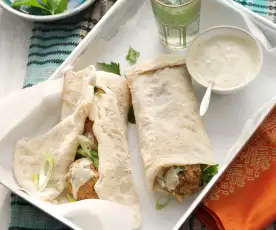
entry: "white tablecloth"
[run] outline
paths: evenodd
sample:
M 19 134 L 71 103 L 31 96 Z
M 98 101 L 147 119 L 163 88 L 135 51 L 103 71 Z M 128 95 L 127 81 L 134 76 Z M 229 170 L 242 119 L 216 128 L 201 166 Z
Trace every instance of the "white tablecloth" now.
M 13 91 L 19 89 L 23 86 L 23 82 L 26 71 L 27 58 L 28 54 L 28 50 L 30 39 L 32 24 L 23 20 L 18 17 L 14 16 L 0 8 L 0 97 L 4 96 Z
M 32 27 L 32 23 L 25 21 L 6 12 L 0 8 L 0 97 L 4 96 L 15 90 L 22 88 L 24 79 L 26 72 L 26 68 L 31 31 Z M 0 230 L 7 230 L 9 222 L 10 214 L 10 210 L 9 206 L 10 200 L 10 192 L 0 184 Z

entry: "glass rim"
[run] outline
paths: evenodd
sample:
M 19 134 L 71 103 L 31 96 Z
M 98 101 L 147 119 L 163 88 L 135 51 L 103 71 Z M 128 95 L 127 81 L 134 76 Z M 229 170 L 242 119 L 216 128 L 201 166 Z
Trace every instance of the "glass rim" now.
M 187 0 L 189 1 L 180 5 L 170 5 L 163 3 L 159 0 L 152 0 L 163 6 L 171 8 L 175 8 L 182 7 L 191 3 L 192 2 L 196 0 Z

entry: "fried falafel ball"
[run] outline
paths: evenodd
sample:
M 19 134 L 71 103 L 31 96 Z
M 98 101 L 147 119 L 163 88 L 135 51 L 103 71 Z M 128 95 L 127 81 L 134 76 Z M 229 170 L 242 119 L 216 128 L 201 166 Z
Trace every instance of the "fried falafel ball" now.
M 99 178 L 98 172 L 96 168 L 93 163 L 93 161 L 87 158 L 81 158 L 70 165 L 69 171 L 66 176 L 66 186 L 68 191 L 76 200 L 93 199 L 98 199 L 98 196 L 94 188 L 94 187 L 96 183 Z
M 201 180 L 202 172 L 201 168 L 199 164 L 196 164 L 192 165 L 178 166 L 166 168 L 159 173 L 156 181 L 157 189 L 160 190 L 160 188 L 176 197 L 180 203 L 181 202 L 185 196 L 189 196 L 199 191 L 201 184 Z
M 199 191 L 201 183 L 201 178 L 202 172 L 199 164 L 194 164 L 196 165 L 189 165 L 185 166 L 185 170 L 181 172 L 178 173 L 179 183 L 179 184 L 175 189 L 175 194 L 179 195 L 183 200 L 183 197 L 191 195 Z

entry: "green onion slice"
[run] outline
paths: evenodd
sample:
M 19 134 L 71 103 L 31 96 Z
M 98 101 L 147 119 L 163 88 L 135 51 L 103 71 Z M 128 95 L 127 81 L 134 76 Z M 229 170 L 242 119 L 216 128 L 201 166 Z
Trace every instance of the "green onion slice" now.
M 46 155 L 45 163 L 44 164 L 40 171 L 39 175 L 38 176 L 38 183 L 37 188 L 38 186 L 38 191 L 41 192 L 45 189 L 52 175 L 54 166 L 54 159 L 52 154 L 48 152 Z M 36 178 L 37 180 L 37 176 L 35 176 Z

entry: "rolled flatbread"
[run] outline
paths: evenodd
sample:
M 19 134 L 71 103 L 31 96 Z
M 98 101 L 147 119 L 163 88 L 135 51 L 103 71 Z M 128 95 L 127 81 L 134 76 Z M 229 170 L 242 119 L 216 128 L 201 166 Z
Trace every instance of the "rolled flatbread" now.
M 64 89 L 63 93 L 64 103 L 63 109 L 67 111 L 66 107 L 69 103 L 72 108 L 76 107 L 80 99 L 74 96 L 77 95 L 82 96 L 81 90 L 84 89 L 86 82 L 92 82 L 93 88 L 100 88 L 104 93 L 94 95 L 93 99 L 92 106 L 89 112 L 89 120 L 93 122 L 93 132 L 98 144 L 99 168 L 98 167 L 99 178 L 94 187 L 97 194 L 100 199 L 112 201 L 130 207 L 133 211 L 134 221 L 133 228 L 138 228 L 141 222 L 140 211 L 140 203 L 134 186 L 134 182 L 131 170 L 130 155 L 128 151 L 127 134 L 127 117 L 130 105 L 130 94 L 126 79 L 118 75 L 100 71 L 96 71 L 93 80 L 86 81 L 86 76 L 84 73 L 82 79 L 78 79 L 83 83 L 75 87 L 73 77 L 79 74 L 67 72 L 64 81 Z M 93 69 L 93 67 L 88 67 L 88 69 Z M 66 114 L 63 110 L 62 114 Z
M 85 121 L 88 115 L 88 103 L 82 101 L 73 114 L 69 116 L 46 133 L 37 137 L 31 138 L 23 138 L 18 141 L 15 148 L 13 164 L 14 175 L 19 185 L 33 195 L 41 199 L 42 200 L 50 202 L 59 196 L 65 188 L 65 178 L 69 166 L 74 161 L 78 145 L 77 136 L 82 134 L 83 132 Z M 54 160 L 53 172 L 49 182 L 43 191 L 39 192 L 35 183 L 34 182 L 34 175 L 39 174 L 45 162 L 46 157 L 49 152 Z
M 61 116 L 61 120 L 65 119 L 65 118 L 74 113 L 79 103 L 83 100 L 86 95 L 83 93 L 88 91 L 88 90 L 87 86 L 95 84 L 95 80 L 96 70 L 94 66 L 89 66 L 89 67 L 81 71 L 77 72 L 69 71 L 65 73 L 64 82 L 63 92 L 62 97 L 63 100 Z
M 144 162 L 146 177 L 150 189 L 160 190 L 164 190 L 175 196 L 180 200 L 186 195 L 190 195 L 197 191 L 200 185 L 200 181 L 201 173 L 200 164 L 214 165 L 216 162 L 212 152 L 210 143 L 201 118 L 198 112 L 198 104 L 192 86 L 190 77 L 185 66 L 185 58 L 177 55 L 162 55 L 147 62 L 135 65 L 127 71 L 127 77 L 129 81 L 137 127 L 138 131 L 140 151 Z

